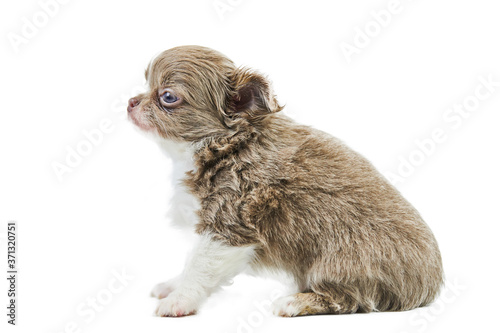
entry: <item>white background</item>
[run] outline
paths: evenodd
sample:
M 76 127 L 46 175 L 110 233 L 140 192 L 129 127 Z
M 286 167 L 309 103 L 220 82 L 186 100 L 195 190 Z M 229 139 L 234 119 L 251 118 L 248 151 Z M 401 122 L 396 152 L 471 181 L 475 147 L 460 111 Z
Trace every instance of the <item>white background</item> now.
M 499 128 L 500 85 L 463 120 L 444 120 L 448 109 L 467 100 L 472 103 L 481 76 L 500 82 L 499 3 L 492 0 L 459 1 L 403 0 L 387 25 L 378 31 L 372 13 L 387 9 L 390 1 L 309 1 L 221 0 L 232 7 L 220 16 L 212 0 L 196 1 L 71 1 L 61 5 L 45 23 L 37 0 L 1 2 L 0 13 L 1 30 L 0 206 L 2 271 L 6 271 L 6 221 L 19 221 L 18 326 L 6 325 L 7 283 L 1 278 L 1 326 L 12 332 L 149 332 L 300 332 L 308 331 L 401 332 L 480 331 L 497 327 L 499 229 Z M 179 273 L 190 246 L 188 239 L 169 226 L 166 211 L 170 187 L 169 174 L 170 163 L 149 140 L 139 134 L 125 118 L 127 101 L 144 82 L 143 71 L 152 57 L 164 49 L 185 44 L 199 44 L 219 50 L 239 64 L 256 68 L 270 76 L 280 102 L 286 104 L 285 112 L 297 120 L 333 134 L 370 159 L 382 172 L 395 174 L 410 157 L 418 164 L 395 185 L 417 207 L 436 235 L 441 248 L 448 284 L 441 299 L 430 307 L 402 313 L 380 313 L 286 319 L 271 316 L 267 305 L 274 292 L 286 292 L 284 286 L 272 280 L 243 276 L 210 299 L 196 316 L 178 319 L 153 317 L 156 301 L 148 296 L 153 285 Z M 113 125 L 91 148 L 91 152 L 59 180 L 53 168 L 55 162 L 64 164 L 69 150 L 86 144 L 85 131 L 96 130 L 104 119 Z M 372 28 L 370 41 L 348 60 L 340 49 L 343 42 L 353 45 L 359 29 Z M 436 129 L 441 129 L 447 138 L 423 155 L 415 141 L 428 140 Z M 15 34 L 22 37 L 22 27 L 35 18 L 40 29 L 15 48 L 9 39 Z M 133 276 L 120 291 L 113 294 L 106 290 L 114 280 L 113 270 Z M 98 296 L 105 304 L 91 315 L 87 301 Z

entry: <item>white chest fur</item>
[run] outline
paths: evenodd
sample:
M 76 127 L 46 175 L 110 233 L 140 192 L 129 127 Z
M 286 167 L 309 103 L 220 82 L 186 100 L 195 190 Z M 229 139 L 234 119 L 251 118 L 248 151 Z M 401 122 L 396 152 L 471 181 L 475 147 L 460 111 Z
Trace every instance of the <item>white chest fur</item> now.
M 196 169 L 193 162 L 194 147 L 186 143 L 176 142 L 169 140 L 161 140 L 158 143 L 163 153 L 172 160 L 172 195 L 170 198 L 169 207 L 167 215 L 168 218 L 174 226 L 182 228 L 193 228 L 198 221 L 198 217 L 196 213 L 200 206 L 198 199 L 188 192 L 187 188 L 182 184 L 182 180 L 185 176 L 185 172 Z

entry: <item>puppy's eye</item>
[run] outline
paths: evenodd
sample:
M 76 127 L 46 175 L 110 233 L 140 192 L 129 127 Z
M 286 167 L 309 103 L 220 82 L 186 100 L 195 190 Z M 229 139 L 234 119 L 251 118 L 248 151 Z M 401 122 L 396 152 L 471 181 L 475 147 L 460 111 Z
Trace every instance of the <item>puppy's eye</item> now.
M 178 106 L 181 102 L 181 98 L 174 93 L 171 89 L 167 89 L 160 91 L 159 96 L 160 102 L 164 107 L 169 108 L 174 108 Z
M 161 97 L 163 102 L 168 103 L 166 104 L 173 103 L 178 100 L 177 96 L 167 91 Z

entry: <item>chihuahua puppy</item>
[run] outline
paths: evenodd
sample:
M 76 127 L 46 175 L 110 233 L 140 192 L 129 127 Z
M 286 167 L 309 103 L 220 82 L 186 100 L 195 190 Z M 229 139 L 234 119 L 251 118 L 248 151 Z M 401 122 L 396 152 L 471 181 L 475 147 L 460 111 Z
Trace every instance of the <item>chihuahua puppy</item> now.
M 419 214 L 381 174 L 364 158 L 337 139 L 316 129 L 298 124 L 283 115 L 267 78 L 249 68 L 239 68 L 227 57 L 211 49 L 198 46 L 181 46 L 164 51 L 151 62 L 145 74 L 150 91 L 130 99 L 128 107 L 129 118 L 138 128 L 154 136 L 163 150 L 174 159 L 174 174 L 181 182 L 174 195 L 171 216 L 176 223 L 192 227 L 199 240 L 181 275 L 155 287 L 151 294 L 161 300 L 155 313 L 159 316 L 183 316 L 196 313 L 202 303 L 212 293 L 248 267 L 256 272 L 283 271 L 291 276 L 299 292 L 276 300 L 273 305 L 274 313 L 281 316 L 293 316 L 380 311 L 403 311 L 427 305 L 435 299 L 443 282 L 443 272 L 440 252 L 434 236 Z

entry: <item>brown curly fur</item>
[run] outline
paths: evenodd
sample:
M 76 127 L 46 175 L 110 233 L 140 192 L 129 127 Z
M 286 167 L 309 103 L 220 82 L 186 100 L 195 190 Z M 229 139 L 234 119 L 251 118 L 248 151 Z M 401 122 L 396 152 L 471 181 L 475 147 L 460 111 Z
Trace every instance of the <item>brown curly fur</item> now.
M 210 233 L 217 239 L 233 246 L 256 245 L 255 267 L 261 269 L 284 270 L 293 276 L 302 290 L 294 296 L 295 305 L 303 310 L 298 314 L 341 313 L 407 310 L 428 304 L 436 298 L 443 281 L 441 258 L 435 238 L 418 213 L 382 175 L 364 158 L 337 139 L 321 131 L 298 124 L 278 112 L 282 109 L 275 99 L 269 81 L 262 75 L 249 69 L 238 68 L 222 54 L 207 48 L 195 46 L 184 46 L 165 51 L 152 62 L 146 73 L 152 93 L 137 96 L 145 123 L 163 138 L 192 143 L 196 148 L 194 159 L 196 168 L 185 176 L 184 183 L 200 201 L 199 222 L 196 227 L 197 233 Z M 158 91 L 165 87 L 171 87 L 183 100 L 180 106 L 172 110 L 165 109 L 158 100 Z

